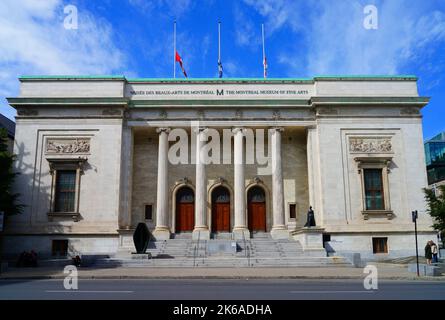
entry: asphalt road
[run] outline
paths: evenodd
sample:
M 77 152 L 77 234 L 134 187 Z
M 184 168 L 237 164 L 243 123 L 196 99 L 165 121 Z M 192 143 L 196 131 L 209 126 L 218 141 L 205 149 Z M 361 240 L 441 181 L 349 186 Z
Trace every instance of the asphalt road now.
M 445 300 L 445 282 L 433 281 L 380 281 L 376 290 L 364 290 L 363 282 L 358 280 L 288 280 L 284 279 L 250 280 L 178 280 L 174 279 L 164 280 L 141 280 L 135 279 L 129 280 L 82 279 L 78 281 L 78 290 L 65 290 L 62 278 L 51 280 L 0 280 L 0 300 L 29 299 L 47 299 L 52 300 L 89 299 L 176 300 L 275 300 L 322 299 L 439 299 Z

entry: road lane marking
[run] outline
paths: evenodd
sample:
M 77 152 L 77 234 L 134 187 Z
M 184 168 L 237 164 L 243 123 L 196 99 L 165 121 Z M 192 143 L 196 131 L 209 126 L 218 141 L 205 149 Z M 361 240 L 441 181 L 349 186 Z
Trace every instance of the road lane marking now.
M 371 293 L 375 292 L 375 290 L 371 291 L 366 291 L 362 290 L 358 291 L 339 290 L 337 291 L 289 291 L 289 293 L 297 293 L 295 294 L 304 293 L 320 293 L 318 294 L 325 293 L 331 293 L 335 294 L 340 293 Z
M 134 291 L 107 291 L 89 290 L 45 290 L 45 292 L 50 293 L 61 293 L 68 292 L 85 293 L 134 293 Z

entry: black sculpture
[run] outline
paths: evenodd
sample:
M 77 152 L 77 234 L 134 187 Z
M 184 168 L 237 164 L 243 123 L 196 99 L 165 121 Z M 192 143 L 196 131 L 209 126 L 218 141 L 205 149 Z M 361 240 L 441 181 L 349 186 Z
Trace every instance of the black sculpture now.
M 144 254 L 146 252 L 149 242 L 150 237 L 150 233 L 145 223 L 139 223 L 133 235 L 133 238 L 136 250 L 136 253 L 140 254 Z
M 313 212 L 312 207 L 310 207 L 308 212 L 307 215 L 307 221 L 304 227 L 312 227 L 316 226 L 314 214 L 314 210 Z

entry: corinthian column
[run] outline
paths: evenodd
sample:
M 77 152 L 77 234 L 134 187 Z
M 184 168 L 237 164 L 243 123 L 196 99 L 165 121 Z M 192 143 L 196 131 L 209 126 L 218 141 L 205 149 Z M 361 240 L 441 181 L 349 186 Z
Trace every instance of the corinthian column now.
M 233 232 L 235 239 L 251 238 L 246 225 L 246 212 L 245 189 L 244 155 L 244 142 L 243 144 L 244 137 L 243 128 L 236 128 L 231 131 L 234 133 L 234 225 Z
M 168 154 L 168 134 L 171 130 L 168 128 L 158 128 L 156 133 L 159 133 L 158 156 L 158 165 L 157 188 L 156 227 L 153 234 L 156 240 L 166 240 L 170 238 L 170 230 L 168 224 Z
M 193 232 L 193 239 L 209 239 L 210 235 L 207 220 L 207 188 L 206 186 L 207 182 L 205 168 L 203 147 L 204 143 L 207 139 L 206 138 L 205 128 L 197 128 L 196 137 L 196 184 L 195 207 L 195 226 Z
M 273 128 L 271 138 L 272 166 L 272 187 L 273 195 L 272 199 L 273 205 L 273 224 L 271 234 L 274 239 L 289 238 L 289 233 L 285 226 L 284 201 L 284 193 L 283 182 L 282 165 L 281 142 L 281 132 L 284 130 L 281 128 Z

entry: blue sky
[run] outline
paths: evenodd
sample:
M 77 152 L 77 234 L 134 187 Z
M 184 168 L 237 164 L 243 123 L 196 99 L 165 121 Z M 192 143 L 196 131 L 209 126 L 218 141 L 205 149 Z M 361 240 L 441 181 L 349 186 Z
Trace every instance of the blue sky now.
M 177 19 L 177 47 L 190 77 L 217 77 L 217 21 L 222 21 L 222 59 L 225 77 L 262 77 L 261 23 L 265 24 L 269 77 L 308 77 L 337 74 L 348 75 L 366 74 L 373 75 L 413 74 L 419 77 L 419 94 L 432 97 L 430 104 L 423 110 L 424 137 L 428 139 L 445 128 L 445 0 L 387 0 L 383 1 L 363 0 L 302 1 L 271 0 L 257 1 L 251 0 L 227 1 L 158 0 L 154 1 L 134 0 L 1 0 L 0 8 L 0 112 L 11 118 L 16 114 L 3 98 L 19 94 L 17 76 L 37 74 L 123 74 L 129 77 L 172 77 L 173 44 L 173 21 Z M 363 28 L 364 6 L 374 4 L 378 10 L 378 29 L 370 30 Z M 66 17 L 63 8 L 73 4 L 78 10 L 78 30 L 65 29 L 63 22 Z M 178 67 L 176 75 L 181 76 Z

